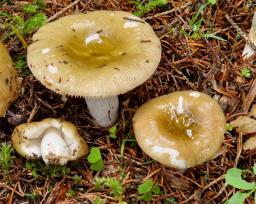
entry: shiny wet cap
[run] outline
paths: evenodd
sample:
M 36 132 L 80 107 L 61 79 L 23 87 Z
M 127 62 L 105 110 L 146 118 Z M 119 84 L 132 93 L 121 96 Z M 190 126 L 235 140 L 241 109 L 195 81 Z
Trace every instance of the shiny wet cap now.
M 224 114 L 218 103 L 209 96 L 203 93 L 192 91 L 178 91 L 167 95 L 161 96 L 151 100 L 143 105 L 137 110 L 133 119 L 134 125 L 135 136 L 139 145 L 144 152 L 152 158 L 161 163 L 167 166 L 182 169 L 193 167 L 213 158 L 219 150 L 224 139 L 225 125 L 225 119 Z
M 127 12 L 119 11 L 103 11 L 90 12 L 86 14 L 77 14 L 64 17 L 45 25 L 38 30 L 33 37 L 33 42 L 28 49 L 28 65 L 35 77 L 39 80 L 48 88 L 63 95 L 67 95 L 91 97 L 107 97 L 122 94 L 138 86 L 147 80 L 155 71 L 160 61 L 161 55 L 161 48 L 160 41 L 149 24 L 140 18 L 133 15 Z
M 16 82 L 17 77 L 16 72 L 12 65 L 12 60 L 8 52 L 8 51 L 2 43 L 0 43 L 0 93 L 0 117 L 4 116 L 9 105 L 16 99 L 17 95 L 17 80 Z

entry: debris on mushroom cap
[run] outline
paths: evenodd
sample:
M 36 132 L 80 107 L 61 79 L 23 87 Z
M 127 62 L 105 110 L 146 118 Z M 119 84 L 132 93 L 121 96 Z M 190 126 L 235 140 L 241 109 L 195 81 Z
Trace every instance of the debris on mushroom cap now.
M 22 124 L 16 127 L 12 135 L 12 142 L 15 149 L 19 154 L 25 157 L 30 158 L 37 158 L 42 157 L 46 163 L 51 163 L 63 165 L 67 163 L 68 161 L 75 160 L 87 154 L 88 150 L 87 144 L 79 134 L 76 128 L 72 123 L 58 119 L 47 118 L 39 122 L 35 122 Z
M 255 10 L 254 14 L 251 27 L 249 34 L 249 36 L 248 36 L 252 43 L 256 46 L 256 12 Z M 243 51 L 242 56 L 244 56 L 246 58 L 251 57 L 255 52 L 250 46 L 249 44 L 246 44 Z
M 0 93 L 1 91 L 0 98 L 0 117 L 4 116 L 7 109 L 10 104 L 11 103 L 16 99 L 17 95 L 17 88 L 16 73 L 13 67 L 12 66 L 12 60 L 7 50 L 1 42 L 0 44 Z
M 225 127 L 225 119 L 224 114 L 218 103 L 209 96 L 203 93 L 192 91 L 178 91 L 170 94 L 153 99 L 143 105 L 137 110 L 133 119 L 135 135 L 138 143 L 142 150 L 152 158 L 165 165 L 180 169 L 184 169 L 193 167 L 213 158 L 220 148 L 224 139 Z
M 127 12 L 119 11 L 95 11 L 84 14 L 76 14 L 60 18 L 60 19 L 42 26 L 33 37 L 33 43 L 29 46 L 27 59 L 29 67 L 34 75 L 43 85 L 52 90 L 63 95 L 83 96 L 92 97 L 102 97 L 115 96 L 126 92 L 136 87 L 146 81 L 153 73 L 159 64 L 161 56 L 161 48 L 160 41 L 149 24 L 140 18 L 133 15 Z

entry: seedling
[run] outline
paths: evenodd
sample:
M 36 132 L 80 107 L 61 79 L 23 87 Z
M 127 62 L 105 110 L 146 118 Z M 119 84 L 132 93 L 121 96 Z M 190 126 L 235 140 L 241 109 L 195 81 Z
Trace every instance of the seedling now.
M 35 1 L 31 4 L 27 4 L 23 7 L 23 11 L 26 13 L 34 14 L 35 13 L 40 9 L 44 8 L 45 6 L 44 1 L 42 0 L 37 0 Z
M 233 130 L 233 126 L 229 123 L 226 123 L 226 127 L 225 125 L 226 131 L 231 132 Z
M 247 68 L 243 68 L 241 71 L 242 76 L 246 78 L 250 78 L 251 76 L 251 71 Z
M 10 168 L 10 166 L 12 162 L 12 155 L 13 149 L 11 145 L 4 142 L 0 144 L 0 167 L 3 171 L 7 172 Z
M 66 192 L 67 196 L 68 197 L 74 197 L 76 195 L 76 191 L 73 189 L 69 189 L 67 193 Z
M 157 195 L 161 194 L 161 191 L 159 185 L 154 183 L 152 179 L 148 179 L 138 186 L 138 192 L 140 195 L 140 199 L 146 201 L 151 201 L 153 197 L 153 195 Z
M 105 177 L 96 177 L 94 180 L 95 188 L 98 189 L 103 189 L 101 188 L 107 187 L 111 189 L 110 195 L 111 193 L 114 197 L 118 197 L 122 195 L 123 190 L 122 185 L 119 179 L 115 178 Z
M 242 170 L 237 168 L 233 168 L 229 169 L 225 175 L 225 180 L 227 184 L 232 186 L 242 191 L 237 191 L 230 199 L 225 202 L 225 204 L 243 204 L 246 198 L 247 198 L 254 194 L 254 203 L 256 203 L 256 183 L 254 182 L 248 182 L 244 180 L 245 173 L 247 173 L 249 172 L 255 175 L 256 177 L 256 164 L 254 164 L 253 168 L 253 172 L 251 172 L 248 170 Z
M 169 2 L 166 0 L 151 0 L 147 3 L 144 4 L 141 0 L 135 0 L 131 2 L 136 5 L 136 12 L 135 10 L 134 15 L 136 15 L 140 17 L 144 15 L 144 14 L 149 12 L 157 8 L 158 7 L 164 6 Z
M 87 159 L 90 164 L 90 169 L 95 171 L 99 171 L 103 169 L 104 167 L 104 161 L 103 163 L 101 152 L 99 148 L 97 147 L 92 147 L 88 156 Z
M 93 200 L 92 204 L 105 204 L 105 201 L 99 197 L 98 196 Z
M 110 128 L 109 131 L 109 137 L 113 139 L 116 139 L 117 137 L 116 132 L 117 134 L 117 128 L 118 127 L 114 126 Z

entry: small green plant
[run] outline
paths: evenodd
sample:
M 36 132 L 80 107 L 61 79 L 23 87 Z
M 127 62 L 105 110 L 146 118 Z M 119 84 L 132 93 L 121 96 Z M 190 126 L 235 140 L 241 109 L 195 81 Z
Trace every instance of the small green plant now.
M 110 128 L 109 131 L 109 137 L 113 139 L 116 139 L 117 137 L 116 133 L 117 135 L 117 128 L 118 127 L 114 126 Z
M 161 194 L 161 191 L 159 185 L 154 183 L 152 179 L 148 179 L 138 186 L 138 192 L 140 195 L 140 199 L 146 201 L 151 201 L 153 197 L 153 195 L 157 195 Z
M 250 78 L 251 77 L 251 73 L 250 69 L 246 68 L 243 68 L 241 71 L 242 76 L 246 78 Z
M 28 4 L 24 5 L 23 10 L 25 13 L 32 14 L 36 13 L 39 9 L 43 9 L 45 6 L 44 1 L 42 0 L 38 0 L 34 1 L 32 4 Z
M 104 167 L 104 161 L 103 163 L 101 152 L 99 148 L 97 147 L 92 147 L 88 156 L 87 159 L 90 164 L 90 169 L 95 171 L 99 171 L 103 169 Z
M 235 188 L 242 190 L 243 191 L 237 191 L 230 199 L 225 202 L 225 204 L 243 204 L 246 198 L 247 198 L 254 194 L 254 200 L 256 204 L 256 182 L 247 182 L 244 178 L 248 172 L 249 173 L 254 174 L 254 178 L 256 175 L 256 164 L 254 164 L 253 168 L 253 172 L 252 172 L 249 170 L 242 170 L 237 168 L 233 168 L 229 169 L 225 175 L 225 180 L 227 184 L 232 186 Z
M 136 5 L 136 12 L 135 10 L 134 15 L 136 15 L 140 17 L 144 15 L 144 14 L 149 12 L 157 8 L 158 7 L 166 5 L 169 2 L 166 0 L 151 0 L 147 3 L 144 3 L 140 0 L 135 0 L 131 2 Z
M 226 131 L 231 132 L 233 130 L 233 126 L 229 123 L 226 123 L 225 127 Z
M 81 181 L 82 177 L 77 175 L 77 174 L 73 176 L 72 179 L 74 183 L 75 184 L 79 184 Z
M 105 201 L 101 198 L 97 196 L 93 201 L 92 204 L 105 204 Z
M 67 196 L 68 197 L 74 197 L 76 195 L 76 191 L 73 189 L 69 189 L 67 193 L 66 192 Z
M 185 35 L 191 37 L 192 39 L 207 38 L 205 39 L 211 38 L 224 41 L 226 40 L 222 38 L 209 31 L 203 33 L 202 31 L 201 33 L 202 24 L 204 23 L 204 19 L 202 15 L 201 15 L 206 7 L 210 5 L 211 6 L 215 5 L 217 1 L 215 0 L 207 0 L 203 5 L 202 3 L 198 10 L 192 18 L 189 23 L 189 26 L 191 30 L 189 32 L 182 28 L 180 32 Z
M 107 187 L 111 189 L 111 190 L 110 194 L 114 196 L 115 197 L 120 197 L 122 194 L 123 190 L 122 185 L 119 179 L 115 178 L 105 177 L 96 177 L 94 180 L 94 184 L 96 189 L 101 189 L 105 187 Z
M 8 171 L 12 162 L 12 155 L 13 149 L 11 145 L 6 143 L 7 142 L 4 142 L 0 144 L 0 167 L 4 172 Z
M 33 177 L 37 178 L 43 176 L 41 177 L 54 178 L 59 178 L 64 176 L 70 173 L 70 168 L 69 168 L 66 166 L 49 165 L 45 165 L 41 160 L 35 160 L 37 161 L 26 162 L 24 167 L 30 170 Z

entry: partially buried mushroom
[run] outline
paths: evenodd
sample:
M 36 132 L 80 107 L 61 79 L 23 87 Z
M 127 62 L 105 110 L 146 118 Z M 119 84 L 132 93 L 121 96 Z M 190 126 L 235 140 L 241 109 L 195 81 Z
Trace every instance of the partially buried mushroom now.
M 16 80 L 17 76 L 15 71 L 12 65 L 12 60 L 8 52 L 8 51 L 2 43 L 0 43 L 0 117 L 4 116 L 9 105 L 16 99 L 17 95 L 17 82 Z
M 12 142 L 15 149 L 19 154 L 25 157 L 33 159 L 42 157 L 46 164 L 47 163 L 63 165 L 70 161 L 75 160 L 87 154 L 88 150 L 87 144 L 79 134 L 76 128 L 72 123 L 58 119 L 47 118 L 39 122 L 35 122 L 22 124 L 16 127 L 12 135 Z
M 224 114 L 218 103 L 216 101 L 206 94 L 194 91 L 179 91 L 163 96 L 161 96 L 151 100 L 143 105 L 137 110 L 133 119 L 135 135 L 138 143 L 142 150 L 152 158 L 165 165 L 180 169 L 184 169 L 193 167 L 213 158 L 219 150 L 224 139 L 225 125 L 225 119 Z
M 39 80 L 48 88 L 62 95 L 67 95 L 85 97 L 88 108 L 91 114 L 100 126 L 110 126 L 115 122 L 118 116 L 118 105 L 119 107 L 118 95 L 129 91 L 146 81 L 155 71 L 160 61 L 161 55 L 161 48 L 160 41 L 149 24 L 140 18 L 133 15 L 127 12 L 119 11 L 96 11 L 85 14 L 77 14 L 63 17 L 56 21 L 45 25 L 38 30 L 33 37 L 33 43 L 29 46 L 27 59 L 28 65 L 35 77 Z

